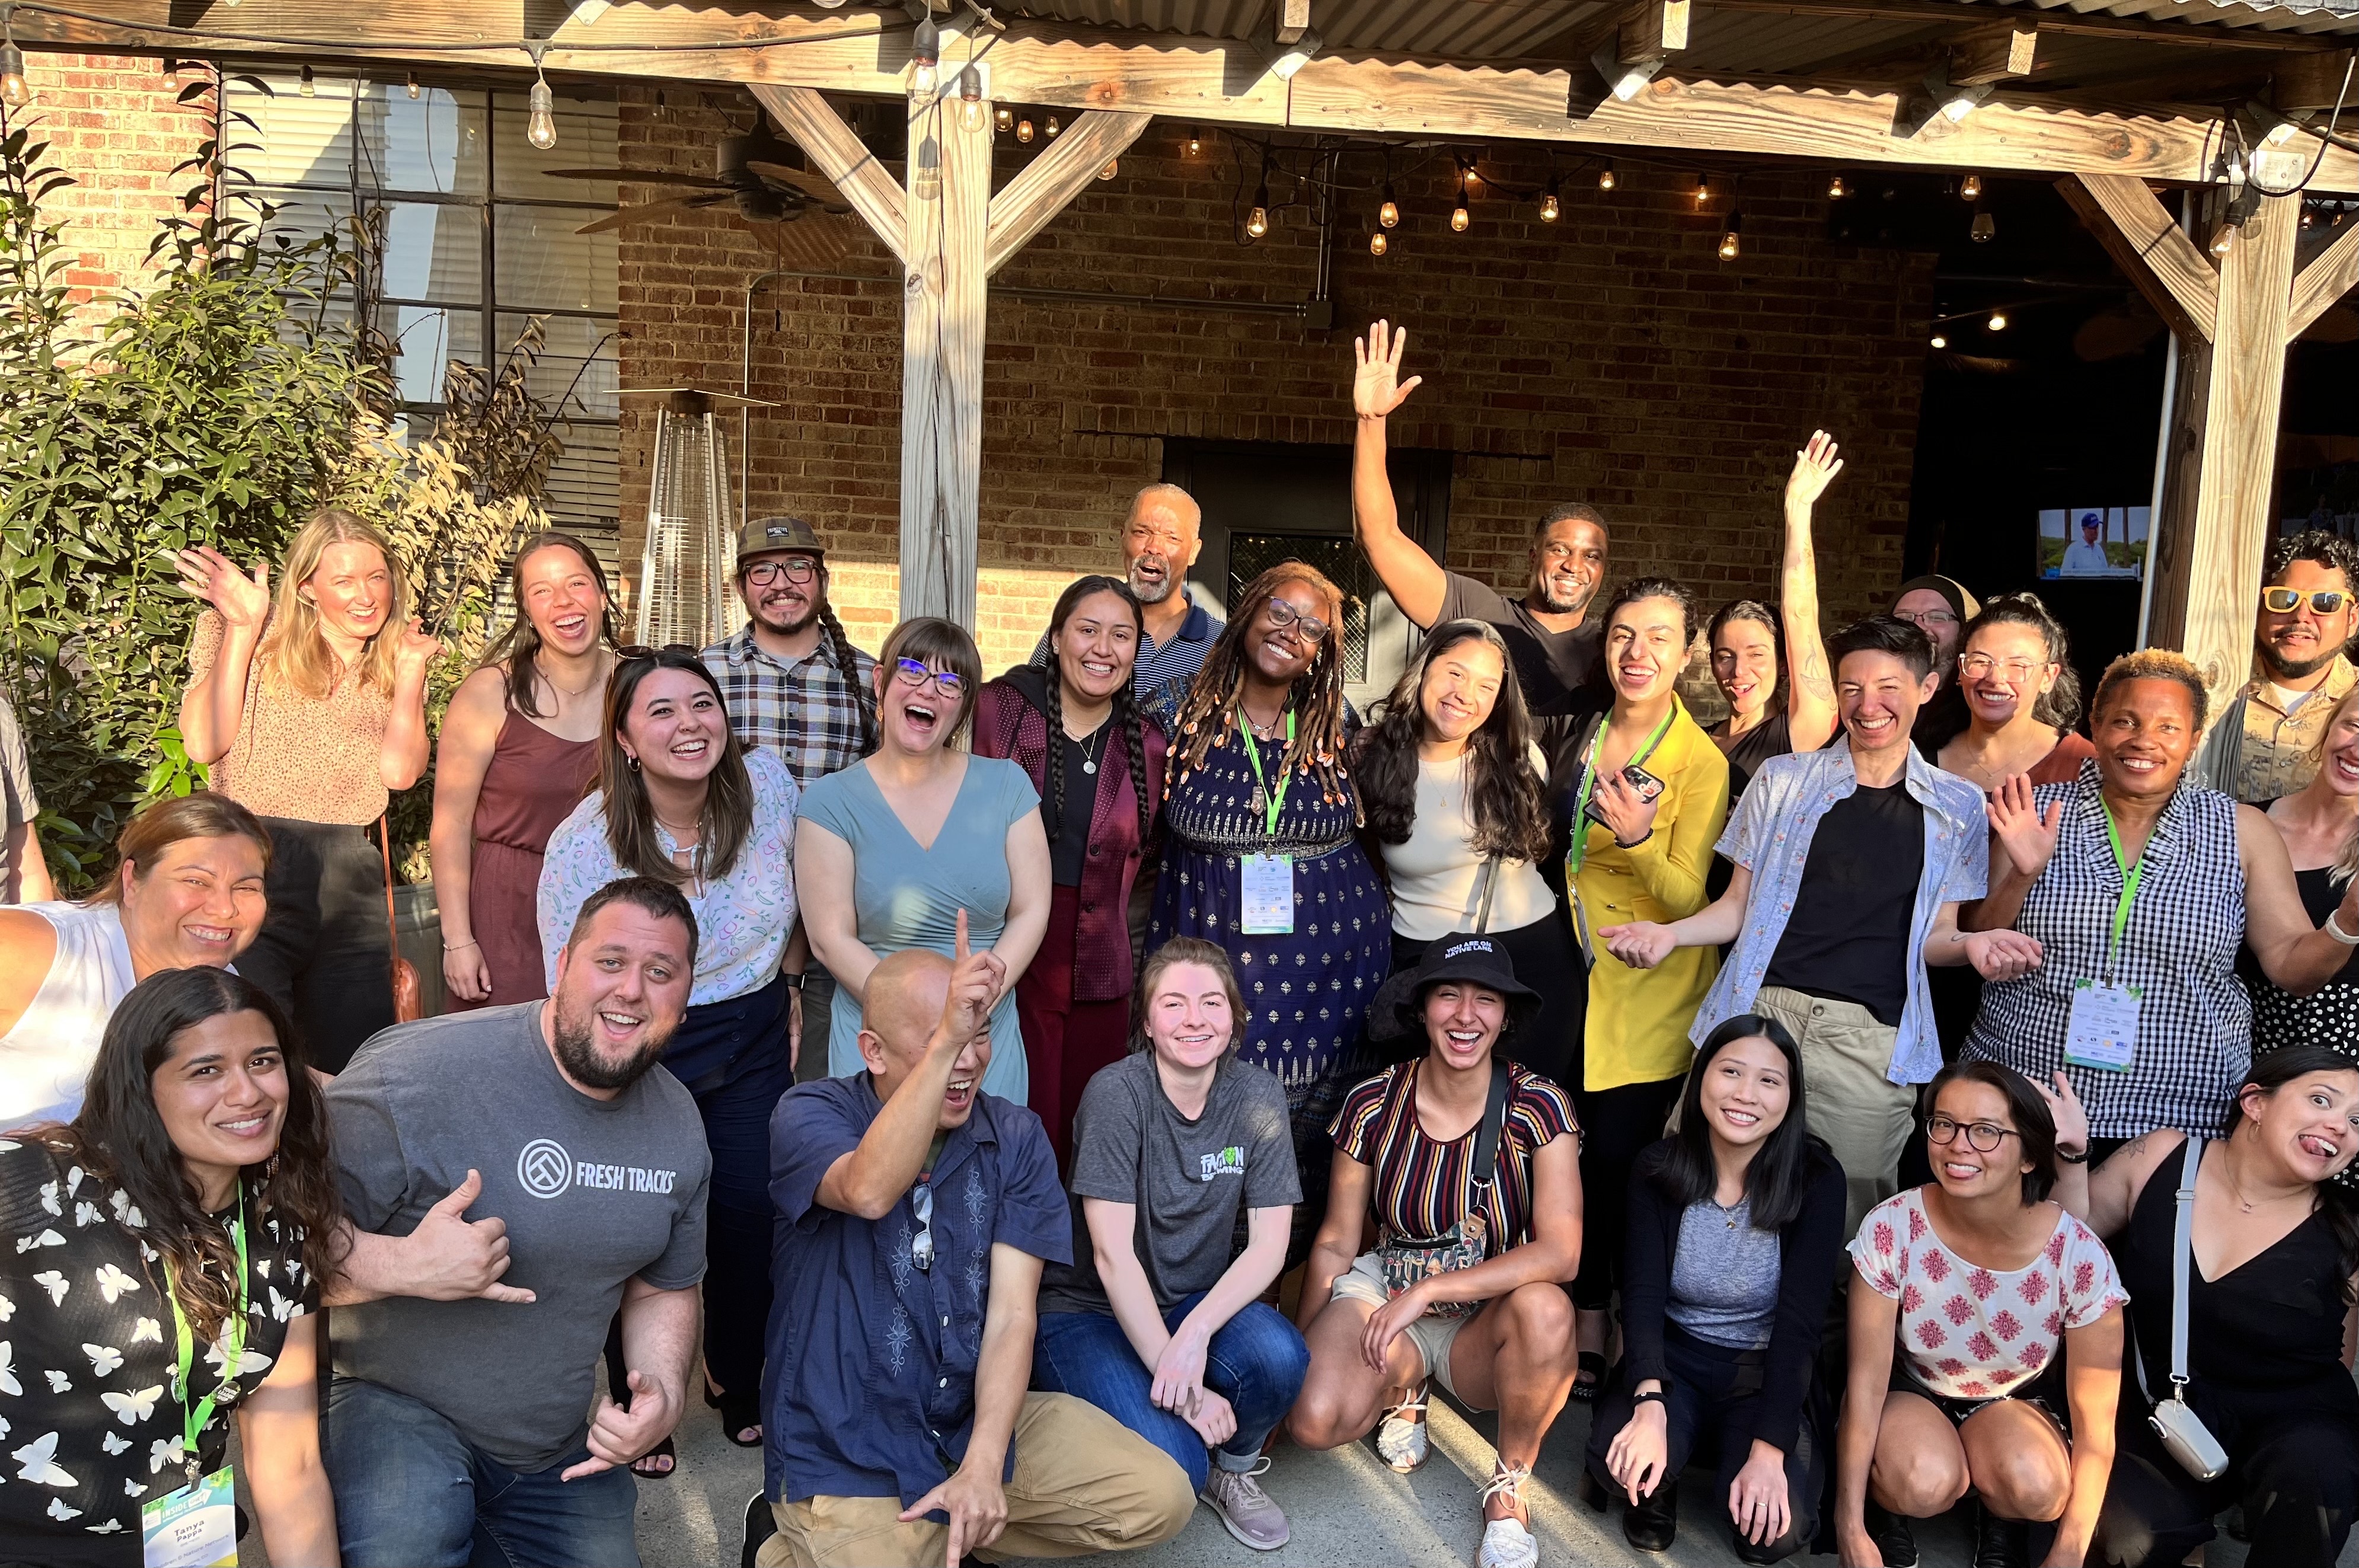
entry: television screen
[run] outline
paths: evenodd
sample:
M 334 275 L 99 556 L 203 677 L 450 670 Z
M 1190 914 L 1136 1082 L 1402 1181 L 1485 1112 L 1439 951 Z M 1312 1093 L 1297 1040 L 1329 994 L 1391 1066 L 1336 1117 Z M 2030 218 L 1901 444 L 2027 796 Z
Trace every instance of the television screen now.
M 2038 511 L 2038 574 L 2042 579 L 2116 579 L 2134 582 L 2141 578 L 2147 551 L 2149 507 L 2090 506 L 2044 509 Z

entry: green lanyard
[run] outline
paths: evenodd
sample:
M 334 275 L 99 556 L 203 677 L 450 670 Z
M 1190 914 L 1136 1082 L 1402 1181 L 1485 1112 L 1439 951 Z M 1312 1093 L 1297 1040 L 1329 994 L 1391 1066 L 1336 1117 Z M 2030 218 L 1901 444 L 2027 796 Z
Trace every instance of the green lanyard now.
M 1573 808 L 1571 839 L 1568 855 L 1568 875 L 1577 875 L 1584 863 L 1589 825 L 1587 814 L 1598 772 L 1598 762 L 1604 736 L 1611 717 L 1600 721 L 1588 751 Z M 1675 699 L 1671 709 L 1627 766 L 1642 766 L 1660 745 L 1680 708 Z
M 2111 935 L 2106 962 L 2107 981 L 2111 983 L 2133 901 L 2142 880 L 2143 869 L 2143 847 L 2136 863 L 2129 863 L 2110 807 L 2100 799 L 2101 807 L 2104 811 L 2113 854 L 2124 878 L 2123 888 L 2117 899 L 2111 928 Z
M 245 1341 L 248 1307 L 248 1261 L 244 1197 L 241 1182 L 238 1219 L 230 1227 L 238 1262 L 236 1306 L 228 1328 L 226 1356 L 222 1381 L 201 1401 L 190 1403 L 194 1358 L 192 1332 L 178 1298 L 177 1283 L 170 1264 L 167 1261 L 168 1294 L 175 1319 L 179 1393 L 184 1411 L 184 1459 L 192 1484 L 198 1476 L 200 1439 L 212 1421 L 222 1389 L 238 1377 Z
M 1275 837 L 1290 777 L 1281 759 L 1277 787 L 1273 793 L 1267 786 L 1258 751 L 1258 744 L 1246 726 L 1240 725 L 1241 735 L 1256 780 L 1257 789 L 1267 799 L 1266 832 L 1268 837 Z M 1289 710 L 1285 718 L 1287 748 L 1289 752 L 1296 734 L 1296 715 Z

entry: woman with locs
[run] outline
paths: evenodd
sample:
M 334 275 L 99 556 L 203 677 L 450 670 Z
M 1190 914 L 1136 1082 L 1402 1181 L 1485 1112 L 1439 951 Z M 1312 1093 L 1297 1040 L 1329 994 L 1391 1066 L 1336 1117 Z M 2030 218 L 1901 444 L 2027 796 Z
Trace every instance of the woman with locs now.
M 1048 667 L 1019 666 L 983 686 L 975 713 L 974 754 L 1016 761 L 1038 793 L 1050 860 L 1051 897 L 1042 943 L 1015 989 L 1030 1079 L 1029 1105 L 1041 1118 L 1062 1167 L 1070 1168 L 1071 1123 L 1085 1087 L 1099 1070 L 1123 1058 L 1128 1047 L 1135 969 L 1127 920 L 1132 893 L 1146 861 L 1160 802 L 1165 747 L 1160 729 L 1142 716 L 1131 683 L 1143 632 L 1143 609 L 1125 583 L 1094 574 L 1076 581 L 1059 597 L 1049 620 Z
M 304 1039 L 311 1065 L 333 1073 L 368 1036 L 395 1021 L 385 854 L 362 831 L 385 815 L 391 792 L 410 788 L 425 771 L 431 752 L 423 702 L 428 669 L 440 647 L 410 615 L 409 583 L 382 533 L 348 511 L 317 511 L 295 533 L 274 594 L 265 565 L 246 574 L 210 546 L 191 546 L 177 557 L 182 585 L 209 606 L 196 620 L 179 722 L 188 757 L 212 768 L 211 785 L 261 817 L 272 841 L 265 924 L 239 967 L 276 1000 Z
M 1544 791 L 1545 758 L 1538 748 L 1506 643 L 1497 629 L 1480 620 L 1458 619 L 1435 626 L 1353 749 L 1352 764 L 1366 818 L 1365 836 L 1386 876 L 1392 898 L 1392 964 L 1395 975 L 1415 969 L 1430 942 L 1452 931 L 1475 930 L 1495 936 L 1521 972 L 1553 976 L 1538 1018 L 1507 1046 L 1507 1053 L 1555 1082 L 1569 1072 L 1582 1007 L 1582 971 L 1559 900 L 1537 867 L 1548 858 L 1550 833 Z
M 733 733 L 718 683 L 692 648 L 625 648 L 608 683 L 600 741 L 600 786 L 555 829 L 548 843 L 536 900 L 546 980 L 551 980 L 580 909 L 595 891 L 622 877 L 645 876 L 679 887 L 696 918 L 695 969 L 688 1010 L 659 1060 L 695 1098 L 712 1157 L 707 1222 L 709 1268 L 703 1282 L 707 1402 L 720 1410 L 730 1442 L 748 1448 L 760 1443 L 759 1385 L 772 1288 L 767 1266 L 775 1213 L 769 1198 L 769 1115 L 791 1082 L 798 1040 L 785 972 L 800 973 L 804 957 L 793 877 L 782 875 L 795 850 L 798 790 L 784 764 L 766 749 L 743 750 Z M 630 1405 L 618 1325 L 608 1339 L 609 1382 L 616 1403 Z M 670 1439 L 635 1463 L 634 1473 L 653 1479 L 671 1473 Z
M 508 573 L 516 618 L 455 691 L 439 733 L 430 844 L 441 920 L 446 1011 L 532 1000 L 547 995 L 533 906 L 548 838 L 596 781 L 604 683 L 614 666 L 614 625 L 603 570 L 588 545 L 566 533 L 545 530 L 524 540 Z
M 1785 539 L 1779 602 L 1776 608 L 1750 599 L 1734 601 L 1714 613 L 1706 630 L 1712 676 L 1730 714 L 1707 733 L 1730 761 L 1732 794 L 1741 794 L 1745 784 L 1771 757 L 1816 750 L 1827 744 L 1838 728 L 1837 703 L 1820 626 L 1815 558 L 1810 529 L 1813 506 L 1843 467 L 1835 441 L 1821 430 L 1799 451 L 1784 493 Z
M 78 1115 L 0 1139 L 0 1300 L 9 1303 L 0 1371 L 13 1464 L 0 1495 L 0 1531 L 10 1562 L 138 1567 L 147 1522 L 168 1509 L 180 1530 L 212 1529 L 199 1539 L 212 1555 L 173 1561 L 234 1561 L 238 1553 L 226 1415 L 238 1418 L 238 1473 L 271 1562 L 309 1568 L 339 1561 L 334 1504 L 321 1456 L 319 1414 L 324 1349 L 316 1309 L 334 1277 L 341 1214 L 324 1100 L 275 1003 L 247 979 L 205 965 L 158 971 L 131 990 L 111 1018 Z
M 2213 1537 L 2216 1515 L 2241 1504 L 2249 1563 L 2272 1568 L 2330 1568 L 2342 1557 L 2359 1508 L 2359 1394 L 2351 1378 L 2347 1350 L 2359 1328 L 2359 1208 L 2338 1181 L 2359 1157 L 2359 1064 L 2323 1045 L 2301 1044 L 2258 1058 L 2234 1098 L 2225 1127 L 2208 1143 L 2169 1129 L 2139 1138 L 2096 1169 L 2066 1165 L 2058 1195 L 2108 1242 L 2128 1291 L 2138 1377 L 2121 1398 L 2119 1443 L 2099 1532 L 2103 1560 L 2127 1568 L 2165 1568 L 2187 1561 Z M 2186 1298 L 2187 1406 L 2228 1456 L 2226 1473 L 2201 1482 L 2164 1448 L 2147 1420 L 2157 1399 L 2171 1399 L 2180 1192 L 2193 1177 Z M 2059 1105 L 2060 1137 L 2074 1136 L 2082 1116 L 2068 1092 Z
M 1726 1019 L 1704 1040 L 1683 1092 L 1679 1130 L 1641 1154 L 1632 1182 L 1623 1310 L 1626 1353 L 1611 1377 L 1591 1432 L 1582 1493 L 1600 1510 L 1611 1488 L 1625 1497 L 1625 1536 L 1639 1551 L 1666 1552 L 1675 1540 L 1678 1479 L 1692 1455 L 1716 1443 L 1714 1490 L 1734 1527 L 1734 1552 L 1745 1563 L 1774 1563 L 1801 1550 L 1813 1534 L 1826 1459 L 1811 1396 L 1812 1372 L 1844 1236 L 1845 1175 L 1824 1143 L 1809 1135 L 1800 1050 L 1780 1022 L 1751 1013 Z

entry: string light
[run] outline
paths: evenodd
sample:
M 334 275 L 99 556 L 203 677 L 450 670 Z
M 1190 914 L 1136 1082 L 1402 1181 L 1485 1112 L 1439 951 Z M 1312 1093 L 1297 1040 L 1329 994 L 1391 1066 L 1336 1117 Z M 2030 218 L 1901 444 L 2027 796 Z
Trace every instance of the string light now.
M 1060 134 L 1061 126 L 1058 116 L 1051 114 L 1047 119 L 1045 128 L 1047 136 L 1053 138 Z
M 1985 322 L 1987 330 L 1995 332 L 2006 330 L 2008 324 L 2008 319 L 2003 311 L 1994 311 Z
M 1188 156 L 1200 156 L 1202 150 L 1202 145 L 1201 134 L 1198 130 L 1191 128 L 1185 144 L 1185 150 Z
M 1453 232 L 1464 234 L 1471 224 L 1465 174 L 1462 173 L 1456 203 L 1451 215 L 1450 223 Z
M 1711 193 L 1708 178 L 1705 174 L 1699 173 L 1693 193 L 1696 205 L 1701 207 L 1709 201 Z
M 1732 210 L 1717 252 L 1720 259 L 1725 262 L 1736 259 L 1740 256 L 1742 218 L 1741 211 Z
M 1946 335 L 1937 332 L 1930 337 L 1930 346 L 1937 350 L 1945 349 L 1948 345 L 1948 340 Z
M 421 86 L 416 74 L 413 71 L 408 74 L 406 84 L 407 96 L 412 101 L 418 101 L 421 95 Z
M 1379 227 L 1371 231 L 1369 236 L 1368 248 L 1371 255 L 1376 256 L 1384 256 L 1388 249 L 1388 238 L 1383 228 Z
M 1256 188 L 1252 207 L 1245 223 L 1245 230 L 1250 238 L 1258 239 L 1266 234 L 1269 229 L 1268 190 L 1266 180 Z
M 1995 236 L 1995 227 L 1994 215 L 1985 205 L 1977 201 L 1970 231 L 1972 239 L 1977 243 L 1989 243 Z
M 2248 183 L 2231 200 L 2212 237 L 2209 248 L 2213 257 L 2224 259 L 2236 249 L 2245 225 L 2259 208 L 2260 192 L 2257 187 Z
M 940 51 L 940 30 L 929 13 L 918 22 L 911 35 L 911 57 L 914 67 L 911 92 L 919 95 L 932 95 L 936 87 Z
M 969 134 L 983 131 L 986 121 L 986 111 L 983 102 L 981 72 L 970 64 L 960 71 L 958 86 L 960 102 L 959 113 L 961 127 Z
M 1598 188 L 1602 191 L 1611 191 L 1616 188 L 1617 177 L 1614 165 L 1609 160 L 1600 170 L 1598 176 Z
M 2316 212 L 2305 203 L 2300 213 L 2299 227 L 2306 231 L 2315 227 Z
M 0 10 L 0 103 L 13 109 L 23 109 L 31 103 L 33 95 L 25 71 L 25 59 L 13 36 L 13 6 Z
M 2241 224 L 2223 221 L 2215 233 L 2209 246 L 2210 252 L 2215 258 L 2224 259 L 2236 249 L 2241 232 Z
M 996 107 L 994 115 L 996 130 L 1003 135 L 1013 130 L 1015 119 L 1012 110 L 1005 106 Z
M 1385 229 L 1397 228 L 1400 221 L 1400 212 L 1396 199 L 1393 186 L 1388 180 L 1383 188 L 1382 198 L 1377 215 L 1380 226 Z
M 1959 194 L 1962 199 L 1970 201 L 1978 201 L 1983 194 L 1983 180 L 1979 173 L 1970 172 L 1962 177 L 1959 188 Z
M 1558 178 L 1551 174 L 1540 201 L 1539 215 L 1543 222 L 1555 223 L 1560 216 L 1560 189 Z
M 1035 138 L 1035 129 L 1033 122 L 1028 117 L 1016 120 L 1014 133 L 1016 140 L 1021 144 L 1030 144 Z
M 558 136 L 554 114 L 553 93 L 541 71 L 539 49 L 532 51 L 537 76 L 528 96 L 527 141 L 538 149 L 548 152 L 557 145 Z
M 1118 172 L 1118 158 L 1110 158 L 1098 171 L 1097 178 L 1102 181 L 1114 180 Z
M 313 67 L 307 64 L 300 68 L 299 82 L 299 94 L 305 98 L 316 97 L 317 91 Z
M 1837 172 L 1831 176 L 1827 190 L 1827 194 L 1830 200 L 1843 200 L 1849 193 L 1849 189 L 1843 173 Z

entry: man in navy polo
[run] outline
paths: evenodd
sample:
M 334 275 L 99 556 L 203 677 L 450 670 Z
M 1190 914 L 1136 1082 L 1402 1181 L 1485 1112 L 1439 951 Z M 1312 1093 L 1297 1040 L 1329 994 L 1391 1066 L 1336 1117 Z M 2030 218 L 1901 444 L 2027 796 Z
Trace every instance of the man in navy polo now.
M 749 1508 L 749 1533 L 757 1533 L 766 1510 L 777 1532 L 761 1543 L 756 1564 L 952 1564 L 981 1548 L 1025 1558 L 1073 1556 L 1154 1544 L 1179 1533 L 1196 1503 L 1185 1473 L 1156 1446 L 1072 1396 L 1028 1392 L 1038 1283 L 1045 1260 L 1071 1262 L 1071 1215 L 1043 1127 L 1028 1109 L 979 1091 L 992 1050 L 987 1023 L 1006 970 L 995 953 L 969 952 L 961 913 L 955 963 L 913 949 L 886 957 L 868 975 L 860 1045 L 866 1072 L 796 1086 L 772 1116 L 772 1196 L 778 1212 L 765 1406 L 766 1508 Z
M 1134 674 L 1134 691 L 1144 700 L 1168 686 L 1182 693 L 1201 665 L 1223 622 L 1218 613 L 1191 599 L 1186 575 L 1201 552 L 1201 507 L 1182 488 L 1167 482 L 1143 487 L 1135 497 L 1118 538 L 1126 583 L 1141 603 L 1144 626 Z M 1049 641 L 1045 632 L 1028 662 L 1044 668 L 1049 661 Z

